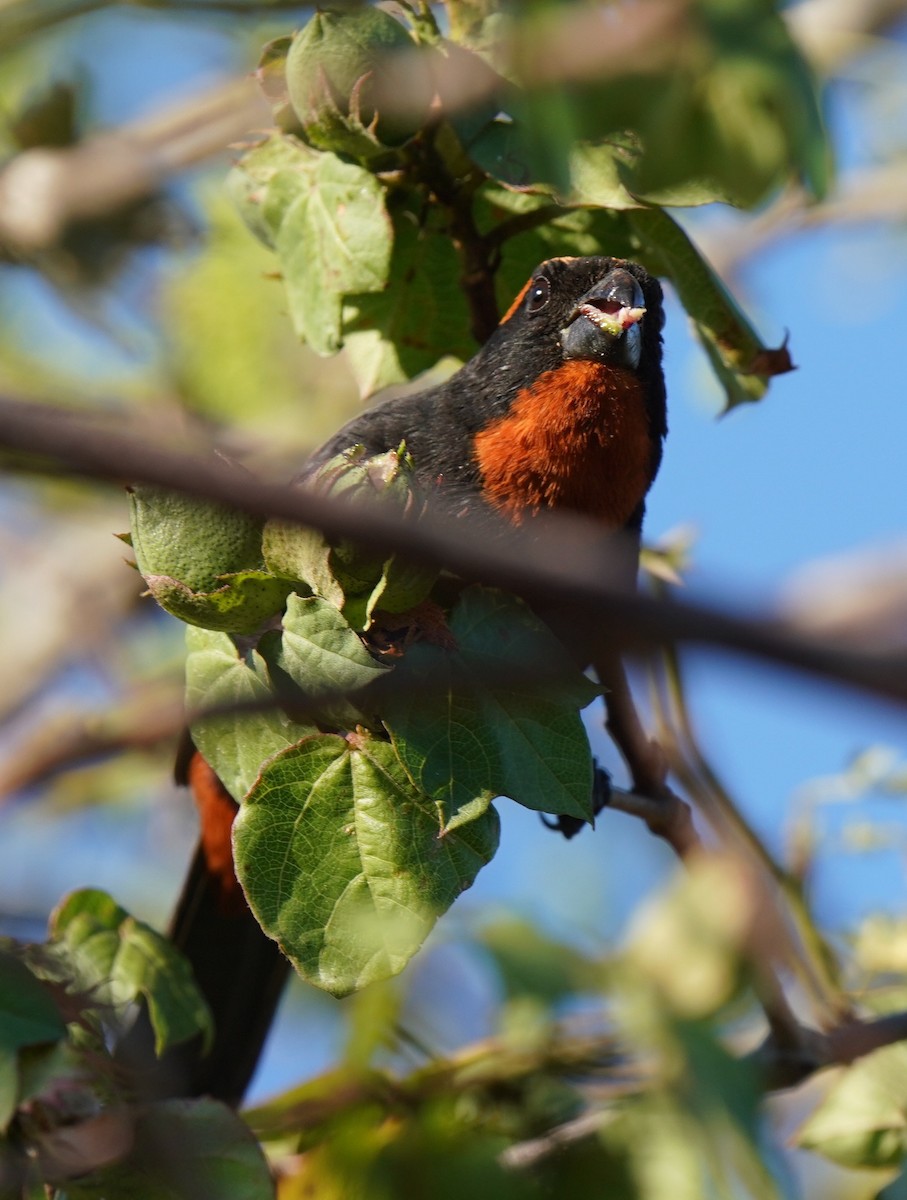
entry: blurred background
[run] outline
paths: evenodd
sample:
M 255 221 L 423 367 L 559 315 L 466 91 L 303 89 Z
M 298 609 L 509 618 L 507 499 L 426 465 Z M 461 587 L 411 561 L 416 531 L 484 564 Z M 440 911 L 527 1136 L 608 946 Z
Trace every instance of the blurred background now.
M 321 360 L 297 343 L 272 258 L 236 216 L 223 184 L 232 156 L 220 147 L 270 118 L 240 81 L 254 69 L 263 42 L 303 25 L 309 9 L 273 4 L 3 0 L 0 4 L 0 135 L 4 157 L 34 145 L 62 146 L 126 126 L 169 149 L 183 137 L 164 188 L 121 209 L 116 221 L 84 219 L 59 239 L 36 237 L 33 247 L 0 257 L 0 387 L 7 394 L 95 409 L 178 443 L 209 432 L 268 477 L 281 479 L 362 403 L 343 356 Z M 805 0 L 786 9 L 793 29 L 826 84 L 822 102 L 837 156 L 837 184 L 825 203 L 810 208 L 789 192 L 750 215 L 715 206 L 674 212 L 714 264 L 771 346 L 788 337 L 797 371 L 774 380 L 765 399 L 722 416 L 717 385 L 676 301 L 669 295 L 665 346 L 671 425 L 665 460 L 648 505 L 646 540 L 683 552 L 685 589 L 744 611 L 774 607 L 816 560 L 836 559 L 845 580 L 907 563 L 902 465 L 907 436 L 907 239 L 907 4 Z M 0 930 L 40 939 L 52 906 L 72 887 L 101 886 L 136 915 L 163 926 L 194 843 L 195 815 L 171 781 L 184 627 L 145 599 L 118 534 L 129 525 L 124 492 L 10 471 L 0 480 Z M 871 946 L 882 922 L 889 961 L 907 968 L 904 800 L 907 790 L 903 709 L 728 655 L 696 651 L 683 656 L 688 709 L 715 769 L 774 855 L 803 871 L 820 924 L 835 937 Z M 672 856 L 630 818 L 608 813 L 569 844 L 545 829 L 535 815 L 502 801 L 503 847 L 403 976 L 407 1026 L 436 1051 L 487 1034 L 498 1022 L 505 991 L 487 950 L 490 934 L 519 920 L 582 949 L 618 943 L 639 900 L 675 868 Z M 289 995 L 253 1089 L 252 1100 L 325 1067 L 336 1059 L 349 1006 L 299 986 Z M 227 119 L 219 137 L 198 136 L 192 119 L 233 103 L 239 85 L 246 125 Z M 588 721 L 596 755 L 621 775 L 595 709 Z M 813 575 L 811 598 L 837 585 Z M 89 753 L 109 742 L 117 754 Z

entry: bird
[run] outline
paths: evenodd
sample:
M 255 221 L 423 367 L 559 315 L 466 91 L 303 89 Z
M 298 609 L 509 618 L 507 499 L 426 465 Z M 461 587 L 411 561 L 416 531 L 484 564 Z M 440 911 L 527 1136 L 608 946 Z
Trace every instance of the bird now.
M 593 519 L 607 533 L 620 534 L 628 586 L 635 585 L 646 496 L 658 472 L 667 428 L 667 404 L 662 362 L 663 296 L 660 282 L 635 261 L 603 256 L 549 258 L 535 269 L 481 349 L 445 382 L 380 402 L 349 421 L 309 458 L 295 484 L 304 486 L 325 463 L 355 446 L 368 456 L 407 447 L 417 480 L 435 510 L 452 519 L 494 517 L 503 525 L 526 525 L 541 513 L 566 512 Z M 172 1048 L 154 1061 L 150 1027 L 140 1019 L 121 1044 L 120 1060 L 141 1070 L 142 1088 L 154 1095 L 208 1095 L 238 1106 L 254 1071 L 291 967 L 276 943 L 265 936 L 248 908 L 233 871 L 230 830 L 238 806 L 187 736 L 178 762 L 177 779 L 191 788 L 201 817 L 201 836 L 171 922 L 168 936 L 189 961 L 214 1017 L 215 1038 L 206 1053 L 200 1037 Z M 599 675 L 608 677 L 609 728 L 643 784 L 658 787 L 658 768 L 650 769 L 651 749 L 635 715 L 618 660 L 596 663 Z

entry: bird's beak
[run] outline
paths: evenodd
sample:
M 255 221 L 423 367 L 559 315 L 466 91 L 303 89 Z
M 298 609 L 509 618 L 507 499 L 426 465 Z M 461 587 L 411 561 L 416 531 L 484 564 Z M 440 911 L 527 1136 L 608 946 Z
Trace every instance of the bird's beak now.
M 639 282 L 626 270 L 616 267 L 583 296 L 560 335 L 565 358 L 600 360 L 635 369 L 639 365 L 642 340 L 641 321 L 645 313 L 644 298 Z

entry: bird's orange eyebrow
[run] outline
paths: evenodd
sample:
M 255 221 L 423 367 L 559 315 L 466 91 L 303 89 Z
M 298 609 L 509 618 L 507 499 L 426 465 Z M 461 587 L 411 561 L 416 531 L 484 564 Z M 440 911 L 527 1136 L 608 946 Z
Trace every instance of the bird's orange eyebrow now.
M 519 307 L 526 295 L 538 272 L 535 272 L 530 278 L 517 295 L 506 312 L 501 319 L 499 324 L 503 324 L 507 322 Z M 562 262 L 567 263 L 575 261 L 576 256 L 562 256 L 548 260 L 540 266 L 544 266 L 551 262 Z
M 534 277 L 529 279 L 517 295 L 508 309 L 501 319 L 499 324 L 503 324 L 508 321 L 520 305 L 533 281 Z

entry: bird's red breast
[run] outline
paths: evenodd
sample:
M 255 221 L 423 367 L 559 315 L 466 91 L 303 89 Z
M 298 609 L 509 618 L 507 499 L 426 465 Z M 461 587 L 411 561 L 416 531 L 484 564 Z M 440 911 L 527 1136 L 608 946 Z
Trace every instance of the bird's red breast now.
M 196 751 L 188 762 L 187 780 L 199 812 L 202 848 L 209 875 L 219 882 L 225 914 L 244 911 L 245 901 L 234 871 L 232 847 L 232 825 L 239 807 L 205 759 Z
M 488 503 L 515 522 L 542 508 L 571 510 L 598 519 L 611 528 L 622 528 L 643 500 L 652 478 L 652 438 L 644 388 L 638 376 L 629 370 L 590 360 L 571 360 L 545 373 L 518 394 L 507 413 L 476 433 L 475 453 L 482 480 L 482 494 Z

